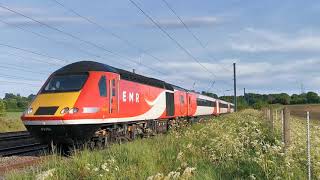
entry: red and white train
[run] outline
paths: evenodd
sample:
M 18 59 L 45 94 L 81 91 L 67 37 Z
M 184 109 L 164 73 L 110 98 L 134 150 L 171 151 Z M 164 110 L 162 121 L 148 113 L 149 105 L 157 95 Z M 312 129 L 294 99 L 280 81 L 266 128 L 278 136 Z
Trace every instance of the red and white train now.
M 162 81 L 157 79 L 147 77 L 127 71 L 96 62 L 88 61 L 80 61 L 68 65 L 54 72 L 48 79 L 40 90 L 28 109 L 21 117 L 26 127 L 32 134 L 43 142 L 50 143 L 67 144 L 91 141 L 99 144 L 114 140 L 118 138 L 132 138 L 147 132 L 162 132 L 167 130 L 170 125 L 180 119 L 191 119 L 206 115 L 213 115 L 217 116 L 224 113 L 229 113 L 234 111 L 233 104 L 224 101 L 199 94 Z

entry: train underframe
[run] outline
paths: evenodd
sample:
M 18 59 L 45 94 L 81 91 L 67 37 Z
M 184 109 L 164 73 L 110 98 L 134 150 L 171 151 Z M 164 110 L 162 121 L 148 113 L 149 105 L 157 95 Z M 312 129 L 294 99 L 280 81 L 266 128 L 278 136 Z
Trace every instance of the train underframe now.
M 131 122 L 114 124 L 73 125 L 51 125 L 45 126 L 41 125 L 37 126 L 26 126 L 28 130 L 32 134 L 43 143 L 48 144 L 51 148 L 49 149 L 54 149 L 57 147 L 65 153 L 71 151 L 76 148 L 87 147 L 91 149 L 98 148 L 103 148 L 108 146 L 114 143 L 121 143 L 131 141 L 138 138 L 150 137 L 160 133 L 166 133 L 169 129 L 173 128 L 177 128 L 191 123 L 198 122 L 203 116 L 198 117 L 183 117 L 171 119 L 148 120 Z

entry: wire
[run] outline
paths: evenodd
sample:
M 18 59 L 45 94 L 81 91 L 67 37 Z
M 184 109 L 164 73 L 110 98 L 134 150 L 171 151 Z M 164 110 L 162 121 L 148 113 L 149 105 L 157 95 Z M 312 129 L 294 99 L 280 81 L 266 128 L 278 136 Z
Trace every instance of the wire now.
M 182 50 L 193 60 L 197 63 L 205 70 L 210 74 L 215 77 L 217 77 L 216 75 L 205 66 L 194 56 L 185 48 L 174 38 L 158 23 L 147 13 L 133 0 L 128 0 L 148 19 L 163 33 L 172 41 Z M 224 82 L 230 85 L 227 81 L 221 80 L 218 81 Z
M 128 40 L 123 38 L 119 35 L 107 29 L 103 26 L 99 24 L 91 19 L 82 15 L 73 9 L 61 3 L 60 1 L 56 0 L 50 0 L 54 2 L 73 14 L 83 19 L 89 23 L 94 25 L 100 29 L 101 30 L 109 34 L 123 42 L 128 46 L 137 50 L 144 53 L 144 54 L 148 55 L 153 58 L 159 62 L 163 63 L 163 60 L 151 54 L 145 50 L 135 45 Z M 164 73 L 160 72 L 153 68 L 149 67 L 146 68 L 148 68 L 159 73 L 163 75 L 167 75 Z M 142 65 L 144 66 L 140 61 L 138 65 Z M 183 80 L 182 82 L 184 82 Z
M 49 73 L 46 73 L 38 71 L 37 72 L 29 70 L 30 69 L 19 67 L 12 67 L 8 66 L 10 67 L 6 66 L 3 66 L 3 63 L 1 63 L 0 68 L 4 69 L 8 69 L 9 68 L 15 70 L 21 71 L 22 69 L 23 72 L 27 72 L 31 73 L 40 74 L 46 75 Z
M 31 86 L 35 85 L 39 85 L 40 84 L 35 84 L 24 82 L 16 82 L 10 81 L 0 80 L 0 82 L 7 83 L 20 84 L 33 85 Z
M 162 0 L 162 1 L 179 20 L 182 23 L 185 28 L 192 36 L 200 45 L 203 49 L 208 50 L 206 46 L 204 44 L 191 30 L 188 26 L 176 12 L 172 7 L 166 0 Z M 228 69 L 223 66 L 218 64 L 219 66 L 228 71 L 232 71 L 229 69 Z M 212 58 L 210 54 L 207 54 L 211 57 L 212 61 L 214 58 Z
M 2 20 L 0 20 L 0 22 L 1 22 L 7 25 L 15 27 L 23 31 L 24 31 L 28 32 L 45 39 L 50 41 L 54 41 L 56 43 L 63 44 L 65 46 L 70 47 L 70 46 L 88 55 L 97 57 L 98 58 L 102 59 L 102 57 L 100 56 L 89 52 L 77 47 L 70 43 L 65 42 L 54 39 L 44 35 L 27 29 L 17 25 L 8 23 Z M 127 67 L 131 68 L 130 67 L 125 65 L 121 63 L 116 62 L 116 63 L 126 67 Z
M 214 85 L 215 84 L 215 80 L 214 82 L 213 80 L 206 92 L 209 92 Z
M 68 61 L 54 57 L 41 53 L 25 49 L 14 46 L 1 43 L 0 42 L 0 46 L 3 46 L 15 49 L 26 52 L 41 56 L 46 57 L 51 59 L 60 60 L 58 61 L 68 62 Z
M 95 25 L 97 27 L 101 30 L 109 34 L 123 42 L 128 46 L 132 48 L 134 48 L 143 53 L 148 55 L 156 60 L 160 62 L 162 62 L 162 60 L 155 56 L 151 54 L 147 51 L 135 45 L 131 42 L 129 40 L 125 39 L 119 35 L 107 29 L 103 26 L 99 24 L 91 19 L 82 15 L 73 9 L 69 7 L 66 6 L 59 1 L 57 0 L 50 0 L 56 3 L 67 10 L 68 11 L 79 17 L 83 19 L 91 24 Z
M 35 81 L 42 81 L 38 79 L 26 79 L 25 77 L 19 76 L 15 76 L 3 74 L 0 74 L 0 77 L 7 78 L 16 79 L 20 80 Z
M 160 25 L 149 15 L 134 1 L 133 0 L 129 0 L 135 7 L 139 9 L 141 13 L 145 16 L 159 29 L 170 39 L 182 50 L 190 57 L 196 62 L 204 69 L 209 73 L 214 76 L 216 77 L 216 75 L 207 68 L 202 64 L 201 65 L 200 61 L 196 58 L 185 48 L 175 39 L 165 30 L 163 29 L 161 25 Z
M 47 64 L 52 65 L 59 66 L 61 65 L 53 63 L 45 61 L 44 61 L 37 59 L 29 57 L 26 57 L 12 53 L 8 52 L 5 52 L 5 53 L 10 55 L 15 56 L 22 59 L 24 61 L 27 59 L 25 58 L 32 60 L 30 61 L 34 61 Z
M 31 20 L 48 28 L 56 31 L 70 37 L 79 41 L 90 45 L 94 47 L 102 50 L 108 53 L 108 54 L 116 56 L 121 57 L 127 60 L 135 63 L 139 65 L 139 64 L 148 68 L 152 70 L 161 74 L 166 74 L 159 71 L 157 70 L 144 64 L 140 64 L 140 63 L 133 60 L 120 54 L 107 49 L 102 46 L 96 44 L 90 41 L 85 40 L 78 37 L 72 34 L 61 30 L 55 27 L 42 22 L 26 15 L 11 9 L 0 4 L 0 7 L 7 10 L 11 12 L 19 15 Z

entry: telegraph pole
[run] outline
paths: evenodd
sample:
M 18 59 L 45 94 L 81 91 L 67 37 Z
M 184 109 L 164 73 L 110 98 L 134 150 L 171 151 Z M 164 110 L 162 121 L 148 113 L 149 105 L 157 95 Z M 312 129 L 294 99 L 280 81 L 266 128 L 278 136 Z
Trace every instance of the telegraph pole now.
M 237 109 L 237 93 L 236 90 L 237 92 L 236 79 L 236 63 L 233 63 L 234 77 L 234 109 L 236 113 Z

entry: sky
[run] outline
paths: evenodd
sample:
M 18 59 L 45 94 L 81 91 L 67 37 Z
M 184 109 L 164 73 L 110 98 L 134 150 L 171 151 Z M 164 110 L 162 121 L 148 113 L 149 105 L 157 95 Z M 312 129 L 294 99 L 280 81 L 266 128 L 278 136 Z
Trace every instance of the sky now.
M 237 63 L 237 92 L 241 95 L 245 87 L 247 92 L 258 93 L 274 93 L 285 92 L 291 94 L 303 91 L 314 91 L 319 93 L 320 77 L 318 70 L 320 63 L 320 23 L 318 19 L 320 15 L 320 1 L 303 1 L 289 0 L 277 1 L 231 0 L 227 1 L 209 0 L 152 0 L 132 0 L 150 17 L 160 26 L 154 24 L 129 0 L 97 0 L 93 1 L 75 0 L 41 0 L 0 0 L 0 97 L 9 92 L 23 95 L 36 94 L 49 75 L 56 70 L 70 63 L 83 60 L 89 60 L 101 62 L 119 68 L 130 70 L 135 69 L 136 73 L 160 79 L 185 88 L 200 91 L 208 91 L 222 95 L 231 95 L 233 87 L 233 63 Z M 188 29 L 181 23 L 176 15 L 184 22 Z M 176 14 L 171 11 L 167 5 L 173 9 Z M 28 16 L 36 21 L 29 20 Z

